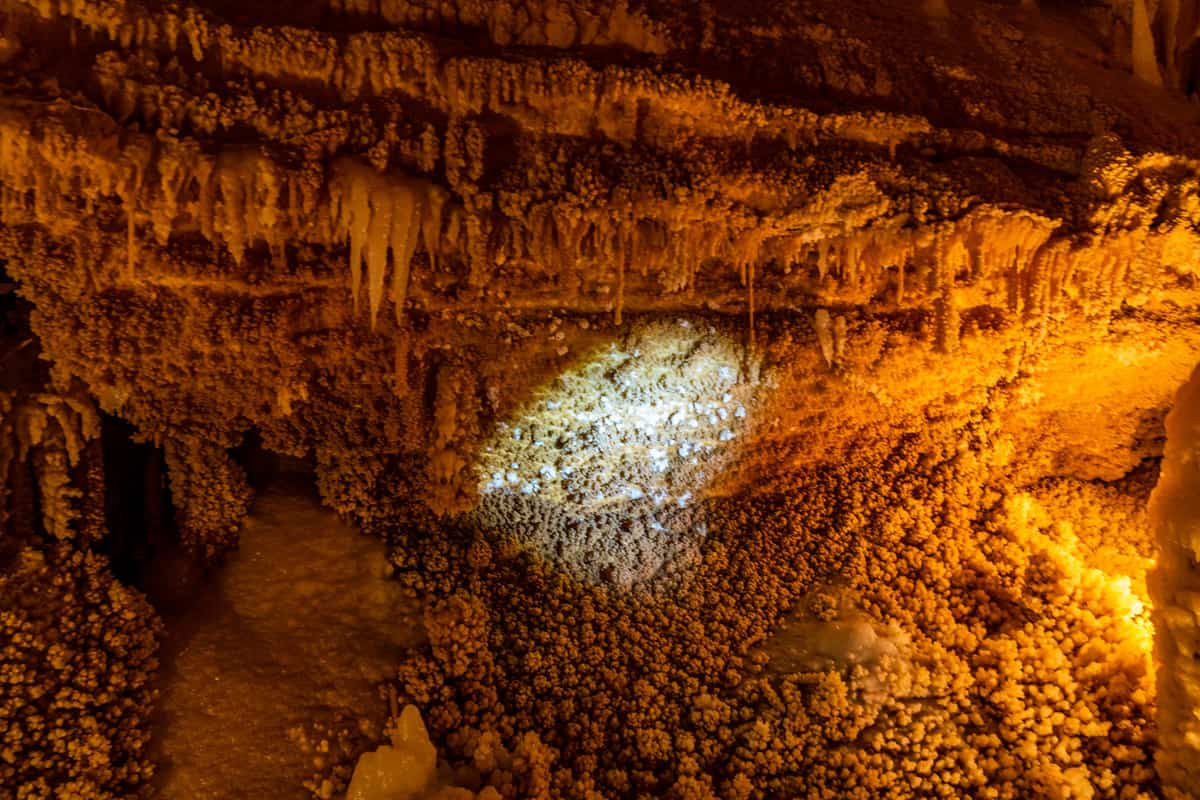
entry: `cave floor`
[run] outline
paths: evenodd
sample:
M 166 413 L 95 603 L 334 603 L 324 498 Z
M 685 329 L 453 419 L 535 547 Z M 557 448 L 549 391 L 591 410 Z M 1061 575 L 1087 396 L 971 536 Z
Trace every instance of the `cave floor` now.
M 156 735 L 161 761 L 156 796 L 168 799 L 311 798 L 304 786 L 316 769 L 322 730 L 357 726 L 356 736 L 374 737 L 380 731 L 387 708 L 374 687 L 420 637 L 419 607 L 385 576 L 386 557 L 383 543 L 360 534 L 321 506 L 308 487 L 285 484 L 260 493 L 242 531 L 240 548 L 187 612 L 167 619 L 160 720 Z

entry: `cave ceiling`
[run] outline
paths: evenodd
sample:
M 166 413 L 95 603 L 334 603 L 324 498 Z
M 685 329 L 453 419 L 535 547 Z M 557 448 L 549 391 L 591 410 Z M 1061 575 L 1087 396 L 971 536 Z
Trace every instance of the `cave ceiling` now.
M 791 333 L 813 342 L 805 368 L 776 378 L 808 388 L 836 373 L 830 406 L 867 403 L 915 414 L 933 392 L 894 383 L 905 375 L 945 372 L 943 389 L 963 391 L 1065 356 L 1101 359 L 1097 338 L 1134 340 L 1180 371 L 1196 327 L 1177 320 L 1196 300 L 1197 109 L 1176 95 L 1149 102 L 1113 32 L 1011 7 L 979 3 L 947 15 L 908 3 L 527 3 L 314 2 L 288 8 L 253 3 L 11 2 L 3 10 L 3 97 L 0 101 L 1 252 L 37 309 L 35 327 L 60 379 L 80 378 L 109 409 L 182 452 L 234 445 L 253 427 L 277 450 L 382 457 L 436 450 L 424 490 L 435 507 L 468 508 L 474 501 L 468 451 L 531 391 L 639 315 L 703 314 L 742 330 L 749 359 L 770 364 Z M 437 403 L 454 405 L 442 434 L 428 434 Z M 838 364 L 822 348 L 833 320 L 841 327 Z M 1080 468 L 1105 475 L 1123 467 L 1098 454 Z M 1062 408 L 1047 411 L 1069 417 L 1074 386 L 1060 377 Z M 1148 392 L 1115 378 L 1111 391 Z

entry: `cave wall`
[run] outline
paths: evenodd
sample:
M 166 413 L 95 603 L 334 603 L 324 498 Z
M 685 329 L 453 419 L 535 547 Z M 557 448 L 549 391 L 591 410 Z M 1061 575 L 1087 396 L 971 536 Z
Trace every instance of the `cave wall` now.
M 513 4 L 307 3 L 290 18 L 248 3 L 19 2 L 0 9 L 0 254 L 35 308 L 33 323 L 59 385 L 80 385 L 164 450 L 183 540 L 204 560 L 217 560 L 232 547 L 251 492 L 230 451 L 253 429 L 276 452 L 314 457 L 325 502 L 369 527 L 392 520 L 397 503 L 416 499 L 434 512 L 461 512 L 476 504 L 475 450 L 533 390 L 639 320 L 677 314 L 709 318 L 744 344 L 747 370 L 761 382 L 768 409 L 748 436 L 793 460 L 834 464 L 865 435 L 910 427 L 983 392 L 1004 396 L 1012 452 L 1028 473 L 1117 478 L 1159 446 L 1158 423 L 1199 344 L 1200 170 L 1196 112 L 1175 95 L 1150 93 L 1129 66 L 1048 10 L 1041 17 L 994 4 L 964 3 L 927 16 L 908 3 L 775 4 Z M 770 459 L 746 459 L 726 489 L 770 475 Z
M 54 385 L 25 324 L 25 310 L 0 301 L 0 478 L 0 720 L 0 785 L 7 796 L 95 798 L 127 797 L 142 787 L 152 771 L 147 732 L 155 694 L 152 684 L 157 668 L 158 617 L 142 595 L 114 578 L 103 552 L 111 543 L 106 515 L 106 471 L 120 466 L 106 463 L 99 436 L 101 416 L 93 399 L 79 382 Z

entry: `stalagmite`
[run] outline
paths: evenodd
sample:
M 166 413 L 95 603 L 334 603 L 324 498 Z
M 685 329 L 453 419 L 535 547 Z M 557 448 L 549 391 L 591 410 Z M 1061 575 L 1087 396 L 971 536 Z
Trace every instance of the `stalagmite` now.
M 417 708 L 409 704 L 402 711 L 391 734 L 391 743 L 361 757 L 356 765 L 347 794 L 347 800 L 407 800 L 422 797 L 435 777 L 437 755 Z

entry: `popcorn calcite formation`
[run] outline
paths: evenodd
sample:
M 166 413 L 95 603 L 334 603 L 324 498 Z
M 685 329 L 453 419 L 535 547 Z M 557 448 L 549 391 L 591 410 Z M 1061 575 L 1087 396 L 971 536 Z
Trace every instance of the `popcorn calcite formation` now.
M 1145 522 L 1108 542 L 1117 554 L 1097 554 L 1083 545 L 1071 522 L 1094 512 L 1120 519 L 1103 486 L 1075 481 L 1075 496 L 1039 500 L 1036 493 L 1012 490 L 1006 440 L 990 412 L 964 411 L 862 453 L 838 467 L 790 470 L 748 495 L 709 503 L 705 560 L 673 592 L 631 594 L 600 585 L 564 581 L 559 571 L 498 540 L 485 540 L 492 558 L 460 578 L 454 568 L 437 573 L 434 558 L 453 565 L 471 556 L 429 537 L 405 549 L 429 553 L 423 580 L 439 574 L 452 593 L 426 620 L 430 649 L 400 669 L 399 687 L 427 710 L 431 731 L 507 795 L 545 797 L 959 797 L 1154 797 L 1160 792 L 1154 768 L 1153 676 L 1144 578 L 1148 563 L 1129 542 L 1145 541 Z M 542 776 L 496 765 L 488 754 L 527 731 L 536 731 L 547 758 Z M 798 634 L 818 656 L 798 657 L 777 639 Z M 792 608 L 823 622 L 776 625 Z
M 117 583 L 104 558 L 58 543 L 47 552 L 24 548 L 0 578 L 0 635 L 4 643 L 0 661 L 0 683 L 4 688 L 0 709 L 0 786 L 7 797 L 119 798 L 134 795 L 154 771 L 148 750 L 150 717 L 153 709 L 158 622 L 153 610 L 140 594 Z
M 1145 592 L 1146 520 L 1115 531 L 1110 552 L 1080 544 L 1100 528 L 1088 503 L 1123 514 L 1148 488 L 1120 483 L 1162 451 L 1162 418 L 1200 346 L 1200 116 L 1186 96 L 1196 88 L 1195 3 L 1188 0 L 1059 6 L 976 2 L 634 2 L 343 0 L 280 4 L 133 0 L 11 0 L 0 8 L 0 252 L 25 298 L 59 398 L 4 400 L 0 463 L 31 450 L 43 519 L 22 524 L 63 540 L 87 529 L 66 473 L 97 406 L 163 449 L 182 541 L 197 560 L 216 565 L 232 549 L 252 495 L 233 450 L 254 430 L 270 450 L 314 459 L 323 501 L 367 531 L 389 537 L 401 576 L 428 595 L 429 647 L 401 665 L 394 688 L 420 709 L 444 758 L 470 780 L 449 783 L 513 797 L 1148 797 L 1164 791 L 1152 763 L 1159 740 L 1167 782 L 1195 793 L 1192 740 L 1157 730 Z M 664 320 L 695 320 L 740 356 L 738 390 L 755 397 L 728 461 L 695 497 L 686 570 L 646 527 L 612 536 L 613 547 L 644 536 L 654 569 L 615 574 L 630 553 L 561 568 L 553 539 L 535 556 L 527 545 L 561 517 L 530 503 L 480 500 L 495 472 L 523 477 L 534 461 L 503 469 L 480 455 L 504 424 L 517 425 L 547 385 Z M 774 671 L 768 637 L 789 614 L 894 641 L 874 658 L 814 671 Z M 119 795 L 134 778 L 113 774 L 102 787 Z
M 878 324 L 919 323 L 922 341 L 951 354 L 979 314 L 1027 329 L 1024 348 L 1170 295 L 1193 278 L 1196 175 L 1181 115 L 1148 104 L 1129 80 L 1121 93 L 1095 65 L 1071 61 L 1058 82 L 1015 81 L 1044 63 L 1036 24 L 1027 34 L 984 7 L 964 9 L 958 21 L 1007 69 L 999 86 L 979 79 L 924 18 L 909 19 L 905 41 L 879 17 L 840 37 L 830 22 L 795 26 L 820 72 L 783 60 L 770 99 L 730 71 L 743 55 L 782 57 L 783 38 L 758 35 L 754 10 L 710 9 L 723 41 L 697 45 L 694 16 L 671 8 L 636 10 L 669 44 L 649 63 L 617 59 L 622 47 L 467 52 L 424 23 L 472 31 L 480 9 L 452 15 L 328 8 L 331 19 L 424 19 L 411 27 L 342 33 L 221 18 L 217 8 L 110 3 L 14 4 L 5 15 L 14 49 L 0 130 L 6 253 L 38 311 L 35 324 L 61 373 L 80 376 L 103 403 L 167 447 L 190 540 L 213 559 L 231 542 L 245 487 L 219 453 L 255 426 L 276 450 L 369 460 L 431 450 L 423 494 L 438 508 L 458 511 L 474 504 L 469 459 L 438 454 L 472 449 L 490 423 L 519 403 L 528 377 L 553 374 L 577 356 L 583 343 L 552 339 L 555 313 L 619 323 L 623 314 L 698 309 L 744 317 L 753 340 L 755 315 L 845 307 Z M 433 435 L 425 396 L 453 371 L 470 377 L 482 402 L 465 404 L 449 436 Z M 860 81 L 862 52 L 885 43 L 899 54 L 933 43 L 929 54 L 896 63 L 935 84 L 917 98 L 902 76 Z M 1011 123 L 934 111 L 930 97 L 1006 114 Z M 222 482 L 226 508 L 208 507 L 192 487 L 205 480 Z M 834 111 L 812 97 L 831 88 L 847 97 Z M 72 43 L 70 64 L 45 60 L 65 39 Z M 350 491 L 372 498 L 370 476 L 358 475 Z M 356 499 L 330 496 L 336 508 L 350 508 Z
M 78 383 L 56 388 L 37 365 L 36 346 L 16 340 L 0 324 L 0 472 L 5 478 L 0 495 L 0 798 L 53 797 L 108 800 L 136 795 L 154 772 L 149 750 L 150 722 L 156 696 L 158 616 L 141 594 L 117 581 L 100 545 L 106 537 L 104 464 L 98 441 L 100 418 L 94 403 Z

